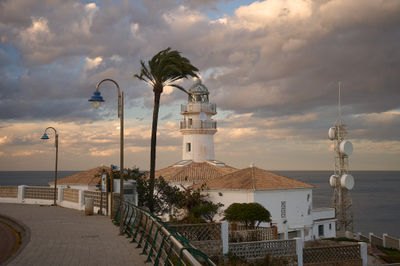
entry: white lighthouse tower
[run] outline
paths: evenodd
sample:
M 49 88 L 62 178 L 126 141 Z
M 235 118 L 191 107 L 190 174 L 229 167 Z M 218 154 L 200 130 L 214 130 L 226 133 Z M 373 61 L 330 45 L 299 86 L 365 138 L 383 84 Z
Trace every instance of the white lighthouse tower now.
M 188 105 L 181 105 L 181 114 L 184 115 L 184 119 L 180 123 L 180 131 L 183 135 L 182 156 L 182 160 L 191 160 L 194 162 L 214 161 L 214 134 L 217 132 L 216 121 L 212 119 L 212 116 L 216 114 L 216 105 L 209 102 L 209 93 L 207 88 L 202 84 L 199 78 L 189 90 Z

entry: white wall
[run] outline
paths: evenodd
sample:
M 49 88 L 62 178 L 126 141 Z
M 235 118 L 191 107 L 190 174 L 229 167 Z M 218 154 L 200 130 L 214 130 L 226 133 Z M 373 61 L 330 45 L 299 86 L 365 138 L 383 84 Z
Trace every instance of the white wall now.
M 329 219 L 331 220 L 315 221 L 314 220 L 314 224 L 313 229 L 314 239 L 329 238 L 335 238 L 336 236 L 335 219 Z M 322 231 L 324 232 L 322 236 L 319 235 L 319 225 L 323 225 L 324 230 Z
M 64 188 L 78 189 L 83 190 L 97 190 L 97 187 L 93 185 L 73 184 L 57 184 L 57 188 L 63 187 Z M 50 185 L 50 187 L 54 187 L 54 185 Z
M 313 224 L 311 207 L 312 208 L 312 189 L 290 189 L 288 190 L 266 190 L 262 191 L 244 190 L 207 190 L 211 200 L 216 203 L 219 202 L 224 204 L 223 211 L 233 203 L 245 203 L 256 202 L 261 204 L 270 212 L 272 223 L 276 224 L 278 228 L 278 233 L 284 233 L 288 231 L 292 231 L 299 230 L 299 236 L 303 235 L 304 238 L 311 239 Z M 286 201 L 286 218 L 281 218 L 281 201 Z M 222 216 L 215 217 L 216 220 L 223 218 L 223 214 Z M 310 233 L 304 236 L 304 229 Z M 263 226 L 267 226 L 270 224 L 263 224 Z M 218 195 L 222 192 L 222 196 Z M 287 223 L 283 223 L 286 219 Z
M 316 208 L 312 210 L 312 214 L 314 223 L 313 230 L 314 237 L 315 239 L 336 237 L 336 230 L 335 209 L 333 208 Z M 319 226 L 322 225 L 324 229 L 323 231 L 323 235 L 319 236 Z
M 182 160 L 192 160 L 195 162 L 203 162 L 207 160 L 214 160 L 214 141 L 213 136 L 215 132 L 210 131 L 205 134 L 191 133 L 186 132 L 183 134 L 182 155 Z M 190 102 L 187 106 L 188 111 L 193 111 L 193 113 L 188 113 L 184 115 L 184 119 L 187 125 L 189 124 L 189 119 L 192 119 L 194 123 L 200 122 L 200 111 L 203 109 L 211 109 L 211 104 L 207 103 L 194 103 Z M 211 122 L 213 114 L 205 112 L 206 117 L 205 121 Z M 189 153 L 187 150 L 187 143 L 191 143 L 191 150 Z M 193 123 L 193 130 L 196 130 L 196 125 Z
M 313 220 L 330 219 L 334 218 L 335 216 L 335 209 L 333 208 L 328 207 L 326 208 L 315 208 L 312 210 L 312 214 Z
M 273 190 L 255 191 L 255 202 L 259 203 L 265 207 L 271 214 L 272 223 L 276 224 L 278 228 L 278 233 L 283 233 L 287 230 L 289 231 L 300 230 L 306 228 L 312 228 L 312 189 L 290 189 L 286 190 Z M 286 218 L 281 218 L 281 202 L 286 201 Z
M 214 143 L 213 134 L 183 134 L 182 155 L 182 160 L 192 160 L 195 162 L 203 162 L 207 160 L 214 160 Z M 187 143 L 191 143 L 191 150 L 189 153 L 186 148 Z

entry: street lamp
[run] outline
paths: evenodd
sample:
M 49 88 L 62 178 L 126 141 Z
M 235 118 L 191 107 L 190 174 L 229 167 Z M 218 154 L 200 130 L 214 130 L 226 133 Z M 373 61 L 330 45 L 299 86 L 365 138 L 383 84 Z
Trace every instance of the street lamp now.
M 123 234 L 123 223 L 122 202 L 124 198 L 123 183 L 124 158 L 124 100 L 124 93 L 120 91 L 120 88 L 117 82 L 111 79 L 103 79 L 97 84 L 96 89 L 92 96 L 88 101 L 92 103 L 93 107 L 97 109 L 104 100 L 99 90 L 99 86 L 105 81 L 109 81 L 115 84 L 117 88 L 117 94 L 118 92 L 117 98 L 118 116 L 120 119 L 120 201 L 119 205 L 120 219 L 120 233 Z
M 51 127 L 47 127 L 44 132 L 43 136 L 40 138 L 43 140 L 48 140 L 50 139 L 47 133 L 48 130 L 51 129 L 54 131 L 55 135 L 55 143 L 56 151 L 55 168 L 55 175 L 54 180 L 55 184 L 54 191 L 54 204 L 52 205 L 56 206 L 57 204 L 57 175 L 58 157 L 58 134 L 55 128 Z

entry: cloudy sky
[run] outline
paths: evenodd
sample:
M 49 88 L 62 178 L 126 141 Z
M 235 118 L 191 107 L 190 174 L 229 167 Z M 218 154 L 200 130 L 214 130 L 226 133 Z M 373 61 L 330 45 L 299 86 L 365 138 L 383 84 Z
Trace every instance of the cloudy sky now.
M 95 2 L 70 0 L 0 0 L 0 170 L 53 170 L 54 156 L 53 142 L 43 143 L 39 139 L 47 126 L 54 126 L 60 134 L 60 170 L 84 170 L 103 164 L 119 164 L 119 123 L 116 112 L 116 91 L 112 84 L 103 83 L 101 90 L 107 102 L 98 110 L 93 110 L 87 100 L 94 91 L 97 82 L 104 78 L 112 78 L 118 82 L 125 93 L 125 166 L 149 169 L 150 128 L 152 113 L 152 89 L 132 76 L 139 71 L 139 60 L 148 60 L 160 50 L 170 47 L 179 51 L 199 68 L 203 83 L 209 88 L 211 101 L 217 104 L 218 132 L 215 136 L 216 158 L 238 168 L 246 167 L 251 163 L 268 170 L 327 170 L 333 167 L 332 143 L 327 139 L 327 131 L 337 118 L 338 80 L 342 83 L 342 112 L 349 131 L 348 138 L 353 142 L 354 152 L 350 159 L 350 170 L 400 170 L 400 0 L 273 0 L 261 1 L 239 0 L 100 0 Z M 161 99 L 158 142 L 157 169 L 181 160 L 181 135 L 178 130 L 180 105 L 185 103 L 187 97 L 178 91 L 167 88 Z M 181 84 L 189 88 L 194 81 L 188 79 Z

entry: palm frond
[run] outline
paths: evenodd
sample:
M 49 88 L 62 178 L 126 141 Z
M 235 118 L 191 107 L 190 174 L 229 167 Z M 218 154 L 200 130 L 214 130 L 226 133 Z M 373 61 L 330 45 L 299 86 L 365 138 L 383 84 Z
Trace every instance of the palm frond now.
M 194 77 L 198 77 L 197 73 L 198 69 L 192 65 L 188 59 L 181 56 L 180 52 L 173 50 L 169 47 L 159 52 L 148 61 L 147 64 L 141 60 L 141 70 L 140 75 L 136 74 L 135 77 L 150 84 L 154 87 L 163 88 L 167 83 L 171 83 L 183 78 Z
M 184 92 L 188 95 L 190 95 L 188 91 L 179 85 L 175 84 L 170 84 L 168 85 L 176 88 Z

